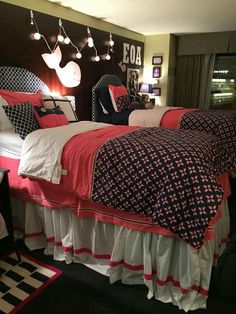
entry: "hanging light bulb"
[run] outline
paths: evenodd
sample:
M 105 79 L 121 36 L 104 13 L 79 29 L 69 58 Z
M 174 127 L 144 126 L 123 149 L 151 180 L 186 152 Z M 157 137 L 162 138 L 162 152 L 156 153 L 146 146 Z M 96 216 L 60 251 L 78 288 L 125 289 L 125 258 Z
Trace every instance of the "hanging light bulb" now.
M 112 34 L 110 32 L 110 37 L 109 44 L 111 47 L 114 46 L 114 42 L 112 38 Z
M 40 40 L 41 36 L 41 34 L 37 32 L 35 34 L 34 32 L 34 36 L 33 34 L 35 40 Z
M 64 40 L 64 36 L 60 34 L 57 36 L 57 38 L 59 42 L 63 42 Z
M 106 60 L 110 60 L 111 58 L 112 57 L 108 54 L 106 54 L 105 58 Z
M 94 42 L 92 37 L 90 31 L 89 27 L 87 27 L 88 38 L 87 42 L 89 47 L 92 48 L 94 46 Z
M 82 57 L 81 51 L 80 53 L 79 50 L 76 54 L 76 58 L 81 59 Z
M 66 37 L 64 40 L 65 45 L 66 44 L 70 44 L 71 41 L 69 37 Z
M 91 49 L 94 45 L 93 38 L 91 37 L 89 37 L 88 40 L 88 45 Z
M 97 54 L 95 57 L 95 61 L 97 62 L 100 61 L 100 58 Z

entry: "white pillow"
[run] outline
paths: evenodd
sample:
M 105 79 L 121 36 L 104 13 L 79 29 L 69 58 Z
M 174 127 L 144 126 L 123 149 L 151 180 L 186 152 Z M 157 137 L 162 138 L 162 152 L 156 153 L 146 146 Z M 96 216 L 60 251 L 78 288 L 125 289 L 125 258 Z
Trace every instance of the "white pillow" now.
M 1 96 L 0 97 L 0 129 L 1 131 L 10 130 L 14 130 L 14 127 L 7 116 L 3 108 L 3 106 L 8 106 L 8 104 L 6 100 Z
M 42 96 L 43 104 L 46 109 L 51 109 L 57 106 L 59 106 L 63 111 L 67 118 L 69 122 L 77 122 L 78 120 L 77 116 L 74 110 L 73 109 L 71 102 L 65 95 L 65 97 L 61 96 L 54 96 L 43 94 Z

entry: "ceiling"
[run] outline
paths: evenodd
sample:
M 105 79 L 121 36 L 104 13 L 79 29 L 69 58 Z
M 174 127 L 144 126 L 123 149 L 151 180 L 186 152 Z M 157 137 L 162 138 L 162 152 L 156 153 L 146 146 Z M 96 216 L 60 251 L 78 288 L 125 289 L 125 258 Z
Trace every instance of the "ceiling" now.
M 174 33 L 173 34 L 197 33 L 208 32 L 216 32 L 236 30 L 236 0 L 114 0 L 48 0 L 48 1 L 59 4 L 72 9 L 111 23 L 145 35 Z

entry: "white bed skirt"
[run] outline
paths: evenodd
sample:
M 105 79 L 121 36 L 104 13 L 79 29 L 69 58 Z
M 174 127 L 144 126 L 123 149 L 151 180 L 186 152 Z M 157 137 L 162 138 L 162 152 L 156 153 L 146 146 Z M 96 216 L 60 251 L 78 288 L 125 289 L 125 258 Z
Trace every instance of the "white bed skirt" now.
M 111 284 L 118 280 L 126 284 L 145 284 L 148 289 L 148 298 L 153 297 L 165 303 L 170 302 L 185 311 L 206 308 L 207 297 L 210 281 L 212 267 L 224 250 L 229 232 L 229 219 L 227 201 L 222 204 L 223 217 L 213 226 L 215 236 L 213 240 L 205 240 L 203 247 L 198 251 L 179 239 L 156 234 L 132 230 L 116 225 L 101 222 L 91 218 L 77 218 L 70 209 L 54 210 L 31 203 L 24 204 L 16 199 L 12 198 L 13 215 L 16 228 L 25 234 L 24 239 L 25 243 L 30 250 L 45 248 L 45 254 L 52 254 L 55 260 L 64 260 L 68 263 L 72 262 L 78 262 L 90 267 L 99 272 L 109 276 Z

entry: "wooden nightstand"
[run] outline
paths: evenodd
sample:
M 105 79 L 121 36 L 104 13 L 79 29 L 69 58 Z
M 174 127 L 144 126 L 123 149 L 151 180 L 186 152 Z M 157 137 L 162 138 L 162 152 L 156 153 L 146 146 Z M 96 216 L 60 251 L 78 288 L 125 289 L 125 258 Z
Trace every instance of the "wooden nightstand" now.
M 8 174 L 9 170 L 7 169 L 1 169 L 0 167 L 0 178 L 3 178 L 2 179 L 0 183 L 0 211 L 4 219 L 6 224 L 7 230 L 9 234 L 8 236 L 10 240 L 9 242 L 9 250 L 13 249 L 16 253 L 19 262 L 20 260 L 20 255 L 17 249 L 14 237 L 14 233 L 12 217 L 12 213 L 10 200 L 9 191 Z M 8 248 L 6 248 L 6 252 L 7 250 Z

